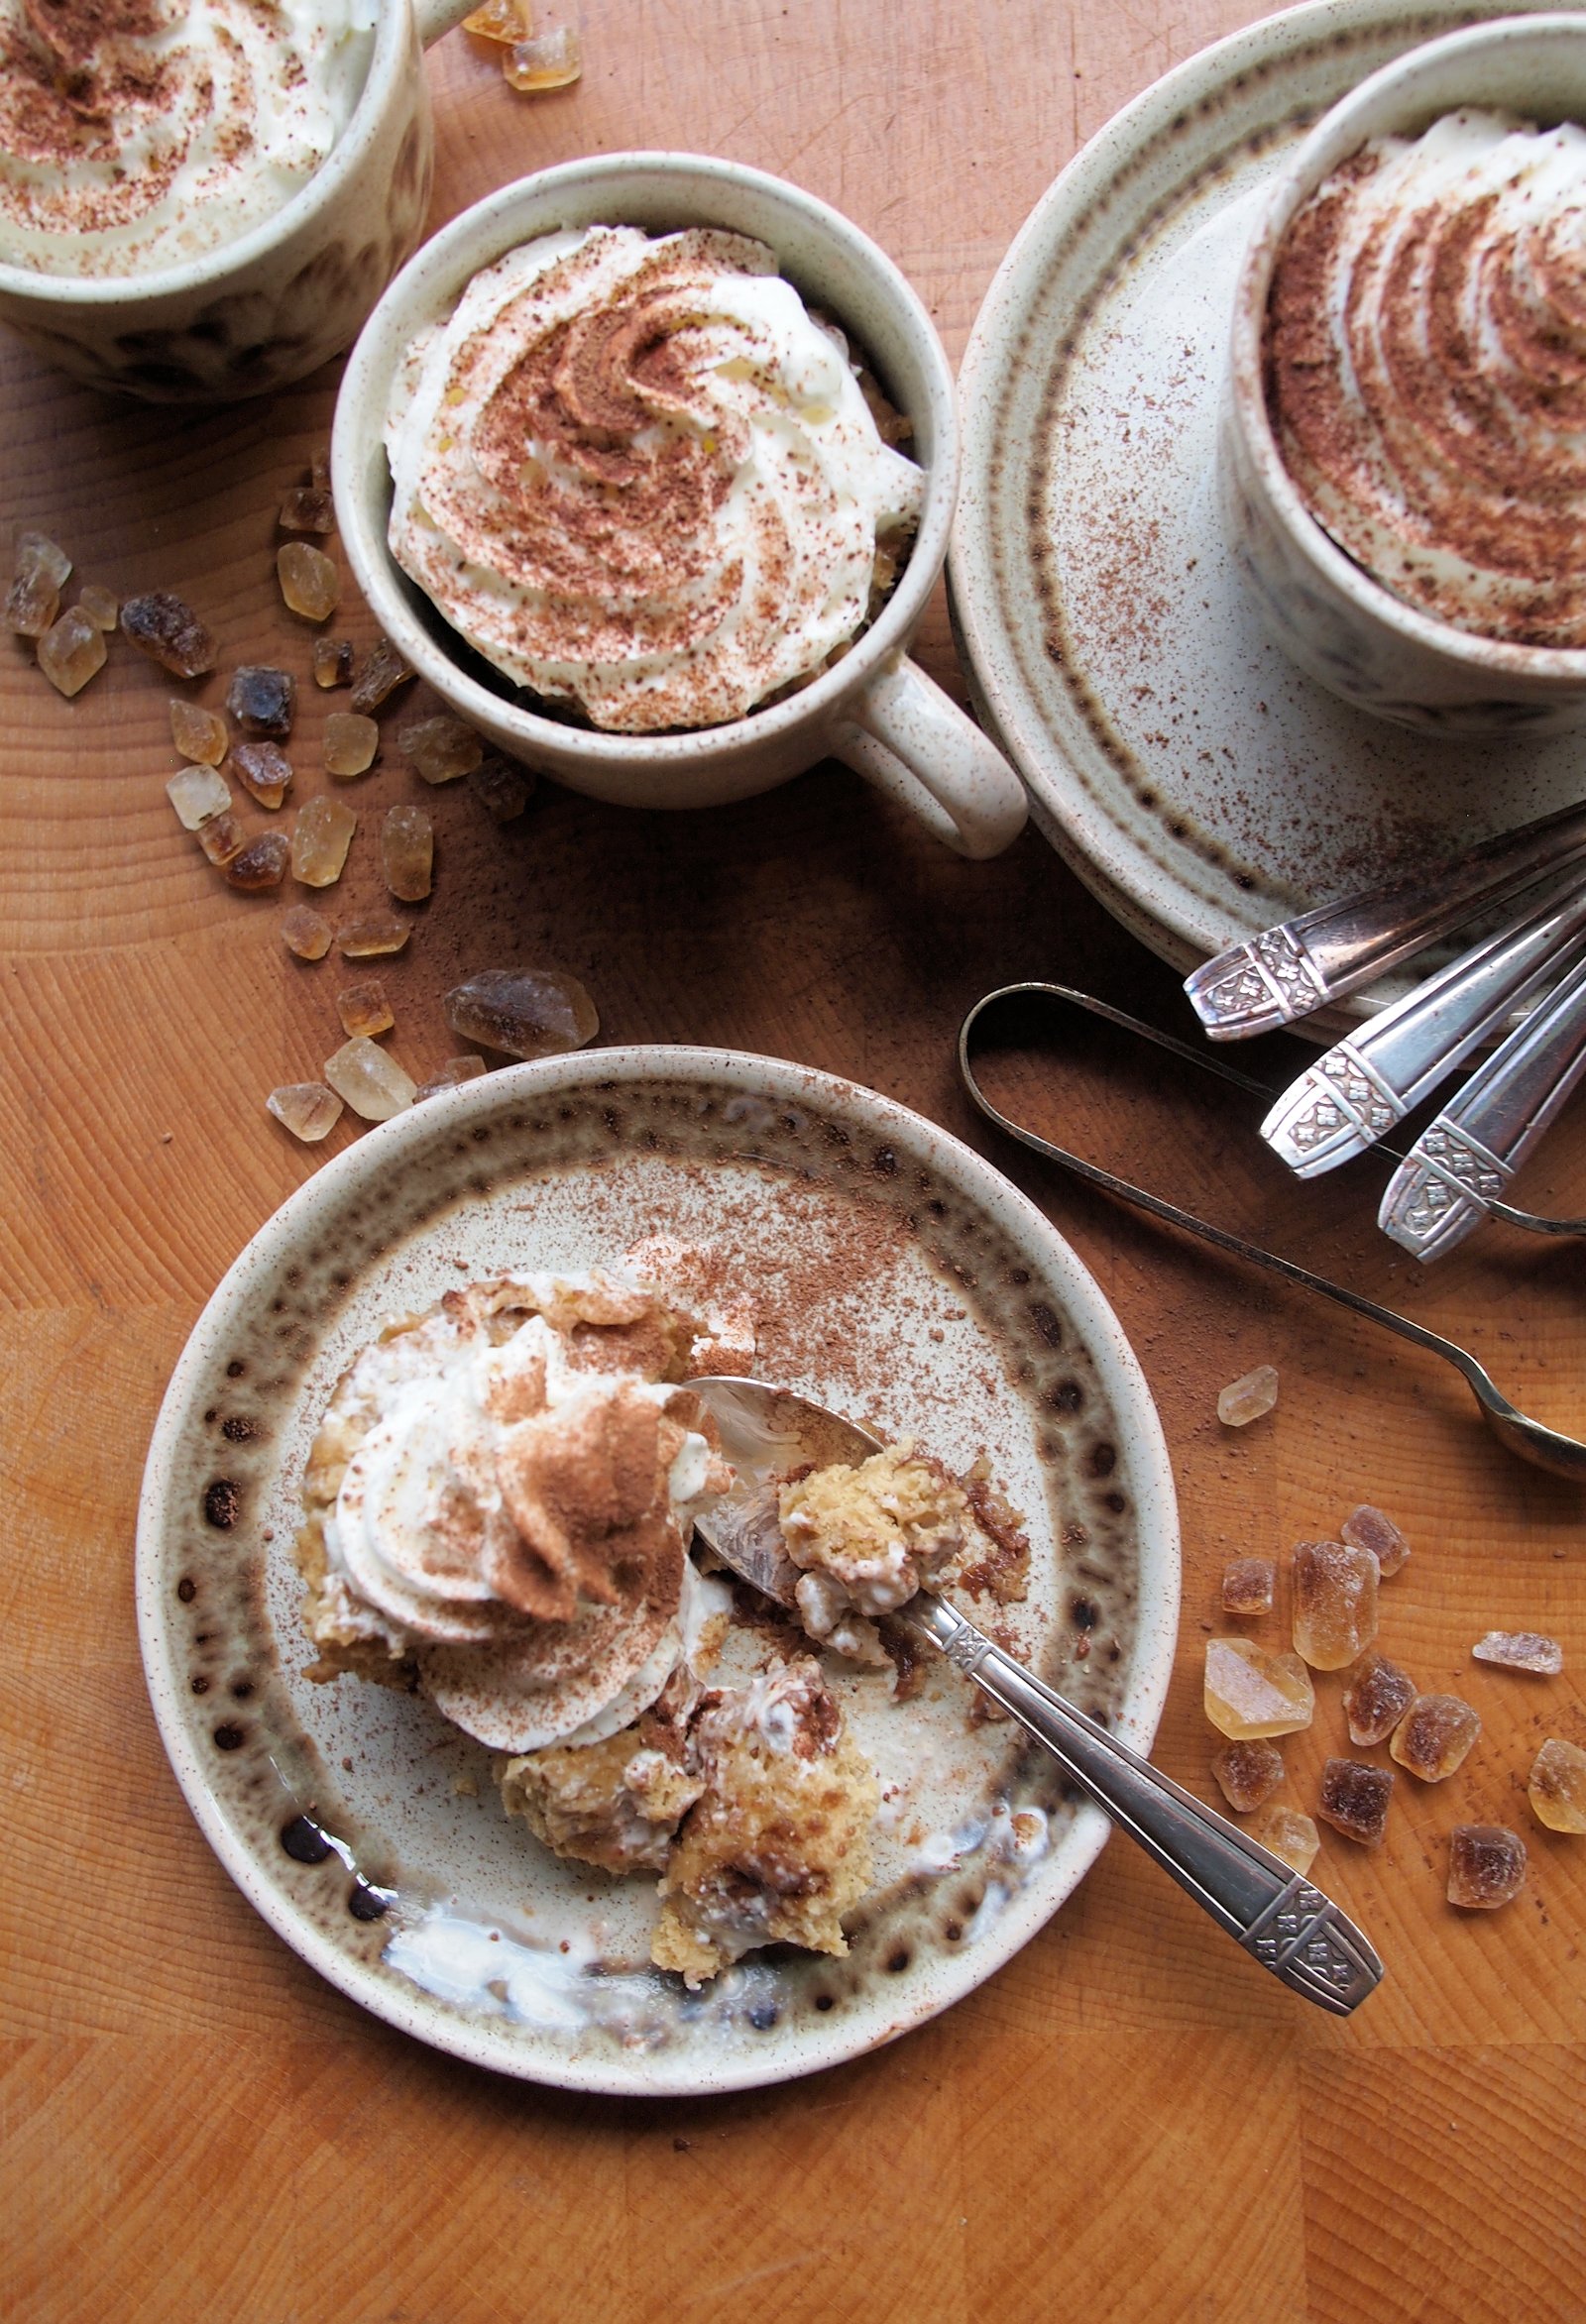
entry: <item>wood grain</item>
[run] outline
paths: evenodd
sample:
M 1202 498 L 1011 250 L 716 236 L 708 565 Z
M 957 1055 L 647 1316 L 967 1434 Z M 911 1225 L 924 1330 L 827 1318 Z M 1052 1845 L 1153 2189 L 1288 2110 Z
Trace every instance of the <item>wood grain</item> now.
M 1586 2054 L 1586 1846 L 1531 1825 L 1523 1777 L 1544 1733 L 1586 1738 L 1580 1498 L 1502 1455 L 1451 1373 L 1370 1330 L 1180 1245 L 981 1132 L 955 1087 L 951 1038 L 965 1006 L 994 982 L 1050 973 L 1171 1020 L 1177 991 L 1032 834 L 993 864 L 960 863 L 837 767 L 712 816 L 625 815 L 546 788 L 519 823 L 498 830 L 465 794 L 437 793 L 438 892 L 411 952 L 382 970 L 397 1012 L 396 1052 L 421 1075 L 450 1050 L 437 1002 L 461 965 L 552 953 L 590 983 L 608 1040 L 719 1042 L 847 1073 L 926 1112 L 990 1154 L 1069 1233 L 1120 1313 L 1159 1398 L 1180 1484 L 1187 1558 L 1180 1657 L 1156 1754 L 1172 1774 L 1212 1798 L 1198 1669 L 1225 1558 L 1325 1531 L 1361 1496 L 1399 1515 L 1416 1555 L 1385 1593 L 1384 1642 L 1428 1686 L 1470 1692 L 1486 1724 L 1467 1767 L 1433 1792 L 1402 1776 L 1387 1846 L 1371 1856 L 1330 1835 L 1318 1871 L 1388 1957 L 1390 1981 L 1356 2021 L 1327 2022 L 1243 1965 L 1175 1889 L 1119 1841 L 1057 1920 L 985 1988 L 899 2046 L 808 2082 L 709 2103 L 609 2103 L 505 2082 L 418 2048 L 326 1987 L 253 1915 L 204 1846 L 167 1769 L 142 1687 L 132 1616 L 131 1541 L 141 1459 L 165 1380 L 203 1299 L 248 1236 L 318 1163 L 262 1113 L 272 1083 L 312 1074 L 335 1042 L 335 964 L 294 964 L 275 935 L 279 904 L 226 890 L 169 814 L 168 687 L 123 645 L 77 703 L 58 701 L 11 644 L 0 647 L 0 974 L 3 978 L 3 1768 L 9 1807 L 3 2038 L 5 2312 L 21 2319 L 384 2320 L 865 2318 L 1006 2324 L 1018 2319 L 1568 2321 L 1586 2316 L 1579 2085 Z M 892 252 L 925 295 L 955 356 L 1011 234 L 1076 145 L 1160 71 L 1261 11 L 1226 0 L 1144 0 L 1102 11 L 1023 0 L 907 0 L 864 11 L 833 0 L 585 0 L 587 75 L 574 91 L 516 101 L 461 35 L 431 55 L 441 150 L 434 224 L 512 175 L 590 150 L 678 145 L 779 170 L 848 211 Z M 273 583 L 274 509 L 329 424 L 332 376 L 261 405 L 179 418 L 116 405 L 64 383 L 9 342 L 0 347 L 7 527 L 40 524 L 112 589 L 175 588 L 213 623 L 222 661 L 308 658 Z M 1585 1426 L 1581 1254 L 1495 1234 L 1426 1274 L 1389 1253 L 1356 1176 L 1302 1191 L 1262 1165 L 1246 1121 L 1156 1076 L 1024 1058 L 1007 1069 L 1031 1119 L 1468 1340 L 1521 1401 L 1569 1428 Z M 1442 1901 L 1446 1828 L 1473 1818 L 1516 1825 L 1532 1850 L 1529 1889 L 1506 1914 L 1462 1917 Z M 1562 1682 L 1476 1672 L 1468 1646 L 1489 1625 L 1541 1626 L 1565 1642 Z M 1586 1212 L 1586 1117 L 1574 1110 L 1527 1181 L 1535 1205 Z M 1215 1388 L 1259 1360 L 1280 1367 L 1279 1410 L 1242 1436 L 1217 1424 Z M 1344 1727 L 1330 1680 L 1313 1730 L 1291 1744 L 1289 1797 L 1306 1805 Z M 365 820 L 417 789 L 391 754 L 352 800 Z M 927 666 L 959 687 L 940 597 L 920 644 Z M 310 791 L 325 701 L 307 687 L 295 746 Z M 366 830 L 348 894 L 371 880 Z

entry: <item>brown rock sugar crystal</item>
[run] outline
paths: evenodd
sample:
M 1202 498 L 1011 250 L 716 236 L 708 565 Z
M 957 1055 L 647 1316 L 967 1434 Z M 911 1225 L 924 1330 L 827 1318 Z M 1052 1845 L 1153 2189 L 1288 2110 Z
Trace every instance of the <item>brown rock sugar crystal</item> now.
M 389 810 L 383 823 L 381 838 L 382 867 L 387 885 L 394 897 L 406 902 L 421 901 L 430 894 L 432 881 L 433 835 L 431 821 L 425 810 L 409 805 L 397 805 Z
M 121 631 L 141 651 L 171 674 L 187 679 L 213 669 L 217 653 L 212 635 L 187 604 L 170 592 L 152 592 L 128 599 L 121 608 Z

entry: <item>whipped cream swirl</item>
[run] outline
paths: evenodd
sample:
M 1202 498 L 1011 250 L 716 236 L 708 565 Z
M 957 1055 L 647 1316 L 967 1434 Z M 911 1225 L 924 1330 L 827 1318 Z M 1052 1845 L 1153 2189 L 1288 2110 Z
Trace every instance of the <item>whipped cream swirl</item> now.
M 722 1490 L 730 1476 L 698 1427 L 698 1398 L 632 1365 L 635 1329 L 666 1349 L 674 1326 L 652 1292 L 601 1272 L 582 1278 L 528 1277 L 451 1294 L 437 1313 L 365 1349 L 339 1386 L 321 1439 L 333 1455 L 339 1430 L 351 1449 L 332 1503 L 324 1512 L 323 1635 L 375 1644 L 415 1663 L 422 1686 L 445 1715 L 494 1748 L 522 1752 L 556 1741 L 596 1741 L 625 1725 L 654 1702 L 684 1653 L 699 1592 L 676 1512 L 706 1489 Z
M 579 708 L 597 727 L 631 732 L 707 726 L 735 719 L 814 673 L 862 626 L 893 568 L 889 549 L 917 524 L 924 484 L 919 467 L 883 440 L 839 331 L 812 317 L 763 245 L 703 228 L 652 239 L 632 227 L 557 232 L 518 249 L 472 279 L 449 320 L 417 338 L 397 379 L 386 434 L 395 490 L 389 536 L 394 555 L 456 629 L 514 684 Z
M 1586 130 L 1570 124 L 1543 132 L 1491 113 L 1463 110 L 1442 118 L 1417 139 L 1379 138 L 1325 181 L 1293 221 L 1278 257 L 1268 311 L 1268 396 L 1285 461 L 1312 512 L 1341 546 L 1388 589 L 1421 610 L 1477 635 L 1528 645 L 1586 647 Z
M 320 167 L 352 116 L 372 55 L 376 0 L 0 0 L 0 262 L 57 276 L 116 278 L 173 267 L 234 240 L 283 207 Z

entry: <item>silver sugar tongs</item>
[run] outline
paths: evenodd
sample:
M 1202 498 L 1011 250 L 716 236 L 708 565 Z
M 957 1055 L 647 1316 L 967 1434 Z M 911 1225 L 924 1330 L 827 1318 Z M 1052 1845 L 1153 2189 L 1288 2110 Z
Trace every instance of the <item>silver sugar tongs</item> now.
M 1210 1040 L 1231 1042 L 1289 1025 L 1380 976 L 1459 927 L 1487 905 L 1498 903 L 1586 854 L 1586 806 L 1574 806 L 1483 842 L 1427 871 L 1405 876 L 1384 887 L 1363 890 L 1264 931 L 1215 956 L 1185 980 L 1185 989 Z
M 1168 1051 L 1237 1086 L 1270 1098 L 1270 1089 L 1151 1026 L 1077 990 L 1050 982 L 1032 981 L 999 988 L 982 997 L 965 1016 L 959 1033 L 958 1060 L 964 1087 L 981 1113 L 1001 1130 L 1078 1177 L 1220 1250 L 1317 1293 L 1449 1362 L 1463 1376 L 1492 1431 L 1510 1451 L 1532 1465 L 1580 1484 L 1586 1484 L 1586 1443 L 1548 1427 L 1519 1410 L 1497 1387 L 1483 1366 L 1470 1353 L 1439 1334 L 1333 1281 L 1209 1223 L 1060 1147 L 1006 1117 L 982 1092 L 970 1063 L 974 1033 L 986 1011 L 1009 999 L 1035 997 L 1076 1007 Z M 1586 1221 L 1540 1222 L 1494 1203 L 1491 1207 L 1545 1232 L 1584 1233 Z

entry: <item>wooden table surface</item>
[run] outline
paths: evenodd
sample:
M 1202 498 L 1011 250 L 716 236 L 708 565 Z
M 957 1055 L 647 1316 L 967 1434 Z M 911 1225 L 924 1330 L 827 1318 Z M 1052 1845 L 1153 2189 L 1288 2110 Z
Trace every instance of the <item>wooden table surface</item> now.
M 1356 2020 L 1333 2023 L 1266 1980 L 1121 1839 L 1021 1955 L 947 2016 L 881 2052 L 808 2081 L 712 2102 L 611 2102 L 513 2083 L 426 2050 L 344 2001 L 268 1931 L 208 1852 L 170 1774 L 143 1688 L 133 1621 L 132 1527 L 143 1452 L 165 1383 L 199 1307 L 243 1243 L 320 1161 L 265 1118 L 265 1091 L 315 1069 L 334 1042 L 333 971 L 293 964 L 276 934 L 282 899 L 240 898 L 208 869 L 162 795 L 172 761 L 162 675 L 121 643 L 80 700 L 58 700 L 17 644 L 0 650 L 4 1022 L 4 1607 L 6 2313 L 30 2318 L 447 2319 L 1008 2318 L 1536 2320 L 1585 2316 L 1586 1844 L 1536 1827 L 1523 1786 L 1543 1734 L 1586 1738 L 1582 1501 L 1500 1451 L 1443 1366 L 1161 1236 L 983 1132 L 955 1087 L 951 1042 L 963 1007 L 993 983 L 1036 974 L 1073 980 L 1184 1026 L 1177 989 L 1031 832 L 994 863 L 964 864 L 834 765 L 734 810 L 674 818 L 614 811 L 550 788 L 500 831 L 461 787 L 435 794 L 439 882 L 420 941 L 389 969 L 404 1061 L 429 1069 L 450 1050 L 437 1000 L 460 966 L 554 954 L 586 978 L 610 1042 L 707 1042 L 793 1058 L 872 1084 L 988 1152 L 1062 1225 L 1116 1306 L 1158 1396 L 1181 1492 L 1186 1571 L 1180 1653 L 1156 1756 L 1213 1800 L 1198 1669 L 1225 1559 L 1326 1532 L 1362 1497 L 1399 1515 L 1416 1556 L 1387 1592 L 1384 1641 L 1427 1686 L 1469 1692 L 1486 1722 L 1472 1759 L 1441 1788 L 1401 1779 L 1387 1846 L 1373 1855 L 1329 1832 L 1316 1873 L 1376 1937 L 1390 1976 Z M 955 358 L 1010 236 L 1075 147 L 1158 73 L 1260 11 L 1235 0 L 840 6 L 840 0 L 585 0 L 586 77 L 563 95 L 516 99 L 461 34 L 431 55 L 440 147 L 434 224 L 511 176 L 597 148 L 686 146 L 779 171 L 843 208 L 888 248 L 926 297 Z M 0 349 L 7 526 L 40 525 L 112 590 L 177 589 L 210 618 L 227 668 L 307 652 L 274 588 L 275 508 L 329 426 L 333 376 L 267 402 L 190 416 L 118 405 L 65 383 L 8 340 Z M 1585 1425 L 1581 1255 L 1498 1231 L 1424 1276 L 1378 1237 L 1363 1179 L 1295 1188 L 1218 1100 L 1172 1171 L 1194 1199 L 1473 1344 L 1522 1402 L 1575 1430 Z M 1162 1179 L 1178 1101 L 1133 1077 L 1065 1094 L 1070 1134 Z M 1446 1829 L 1464 1820 L 1514 1825 L 1531 1849 L 1528 1889 L 1505 1913 L 1462 1916 L 1443 1901 Z M 1481 1672 L 1468 1649 L 1493 1624 L 1552 1631 L 1569 1659 L 1559 1682 Z M 1576 1106 L 1528 1181 L 1535 1205 L 1586 1211 L 1586 1107 Z M 1218 1425 L 1216 1387 L 1262 1360 L 1282 1375 L 1278 1412 L 1241 1435 Z M 1291 1742 L 1289 1799 L 1309 1808 L 1326 1753 L 1348 1748 L 1332 1681 L 1313 1729 Z M 940 596 L 920 651 L 945 684 L 960 687 Z M 363 787 L 363 812 L 417 790 L 395 763 Z M 327 699 L 308 689 L 298 734 L 305 767 Z

